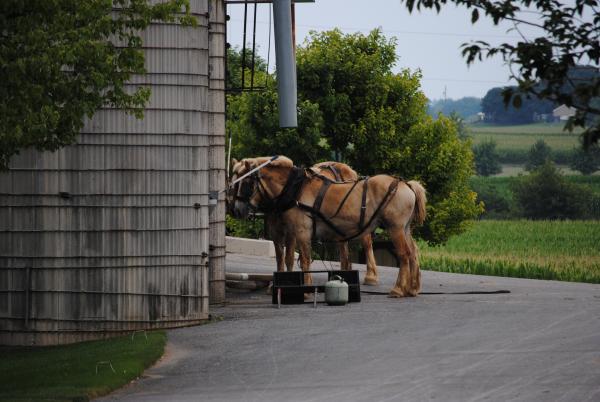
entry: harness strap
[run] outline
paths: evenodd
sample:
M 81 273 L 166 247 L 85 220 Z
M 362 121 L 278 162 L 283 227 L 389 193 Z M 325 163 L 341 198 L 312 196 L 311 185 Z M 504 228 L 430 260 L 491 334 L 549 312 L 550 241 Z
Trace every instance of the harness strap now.
M 341 209 L 345 203 L 347 199 L 359 182 L 360 181 L 354 181 L 354 182 L 352 186 L 346 194 L 339 205 L 337 211 L 329 218 L 332 219 L 337 216 Z
M 345 233 L 331 222 L 322 212 L 314 210 L 311 206 L 298 202 L 297 206 L 301 209 L 305 210 L 311 213 L 313 217 L 313 236 L 314 238 L 316 223 L 314 217 L 315 215 L 319 218 L 328 226 L 335 232 L 339 235 L 343 237 L 345 236 Z
M 338 170 L 336 169 L 334 165 L 328 165 L 328 167 L 332 172 L 334 176 L 336 181 L 342 181 L 343 179 L 340 174 Z
M 326 193 L 329 188 L 332 182 L 328 180 L 324 180 L 321 187 L 320 188 L 316 198 L 313 204 L 313 209 L 320 212 L 321 206 Z M 316 235 L 316 221 L 313 214 L 312 218 L 313 222 L 313 237 L 317 236 Z
M 361 204 L 360 216 L 359 225 L 358 224 L 359 230 L 363 228 L 365 215 L 366 211 L 366 203 L 368 188 L 368 182 L 369 178 L 368 176 L 364 178 L 363 185 L 363 190 Z
M 388 188 L 386 194 L 369 220 L 366 225 L 362 225 L 354 235 L 348 236 L 321 212 L 308 205 L 298 202 L 297 206 L 301 209 L 305 210 L 311 213 L 313 218 L 313 236 L 315 233 L 315 226 L 316 228 L 315 216 L 322 220 L 327 226 L 340 236 L 343 238 L 337 241 L 345 242 L 351 240 L 360 236 L 364 231 L 367 228 L 378 218 L 384 206 L 386 206 L 392 196 L 396 193 L 400 180 L 395 178 Z
M 324 181 L 321 187 L 320 188 L 316 198 L 313 204 L 313 208 L 318 211 L 320 211 L 322 203 L 326 193 L 332 183 L 329 181 Z

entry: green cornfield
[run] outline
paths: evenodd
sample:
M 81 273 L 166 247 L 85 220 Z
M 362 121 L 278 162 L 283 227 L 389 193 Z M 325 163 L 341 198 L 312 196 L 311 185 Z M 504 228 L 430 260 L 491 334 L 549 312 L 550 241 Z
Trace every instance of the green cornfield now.
M 464 234 L 452 238 L 443 246 L 429 246 L 424 243 L 420 243 L 422 269 L 448 272 L 526 278 L 595 283 L 600 283 L 600 221 L 541 221 L 514 220 L 510 221 L 474 221 L 472 228 Z
M 537 140 L 542 139 L 555 151 L 569 151 L 579 146 L 579 135 L 582 130 L 577 130 L 571 133 L 563 131 L 564 124 L 559 123 L 555 124 L 533 124 L 517 126 L 503 126 L 477 125 L 469 126 L 469 135 L 472 137 L 475 144 L 488 140 L 492 140 L 496 142 L 498 151 L 519 151 L 528 150 Z

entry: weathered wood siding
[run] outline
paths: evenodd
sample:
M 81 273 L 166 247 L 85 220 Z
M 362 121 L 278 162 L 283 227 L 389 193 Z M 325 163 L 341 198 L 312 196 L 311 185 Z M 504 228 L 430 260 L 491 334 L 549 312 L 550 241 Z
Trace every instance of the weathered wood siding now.
M 130 84 L 132 89 L 140 85 L 150 87 L 153 93 L 143 121 L 111 108 L 98 111 L 85 125 L 77 144 L 52 153 L 27 151 L 14 158 L 9 172 L 0 174 L 0 344 L 50 344 L 90 339 L 132 330 L 188 325 L 208 319 L 209 287 L 219 302 L 224 295 L 224 249 L 224 202 L 209 208 L 209 191 L 224 188 L 224 16 L 222 0 L 191 0 L 192 10 L 199 23 L 196 28 L 160 23 L 154 24 L 143 34 L 148 74 L 134 77 Z M 209 254 L 213 259 L 209 273 Z

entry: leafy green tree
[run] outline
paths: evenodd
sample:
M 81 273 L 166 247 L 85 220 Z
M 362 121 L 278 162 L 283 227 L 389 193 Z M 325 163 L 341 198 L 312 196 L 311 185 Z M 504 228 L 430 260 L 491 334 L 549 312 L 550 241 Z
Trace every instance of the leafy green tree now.
M 240 94 L 242 87 L 242 70 L 244 71 L 244 86 L 246 89 L 250 87 L 252 82 L 252 51 L 248 48 L 245 49 L 245 56 L 244 69 L 242 69 L 242 49 L 236 47 L 227 49 L 227 63 L 226 88 L 234 94 Z M 259 54 L 255 54 L 254 59 L 254 76 L 253 87 L 264 88 L 269 82 L 275 80 L 267 72 L 267 66 L 266 62 Z
M 0 169 L 6 169 L 11 157 L 24 148 L 33 147 L 39 150 L 54 150 L 74 142 L 83 125 L 84 116 L 90 117 L 102 106 L 108 105 L 128 110 L 140 118 L 150 95 L 149 89 L 140 87 L 132 93 L 125 90 L 125 83 L 133 74 L 145 73 L 141 33 L 153 20 L 170 21 L 177 19 L 186 24 L 195 24 L 195 19 L 189 15 L 189 4 L 187 0 L 171 0 L 157 5 L 145 0 L 3 0 L 0 4 L 0 105 Z M 121 10 L 117 13 L 113 12 L 114 7 Z M 176 17 L 182 10 L 187 12 Z M 119 47 L 110 40 L 118 41 Z
M 600 22 L 597 0 L 576 0 L 567 3 L 549 0 L 404 0 L 409 12 L 426 8 L 439 10 L 449 2 L 472 10 L 471 23 L 475 24 L 483 13 L 495 23 L 510 22 L 518 33 L 522 27 L 534 27 L 540 31 L 539 36 L 520 40 L 515 44 L 505 42 L 498 45 L 490 44 L 484 41 L 477 41 L 463 44 L 462 53 L 468 64 L 499 54 L 510 67 L 510 77 L 517 81 L 518 89 L 508 88 L 504 91 L 504 101 L 519 107 L 522 94 L 528 94 L 560 104 L 574 107 L 578 113 L 567 122 L 566 128 L 571 129 L 576 126 L 589 127 L 583 134 L 584 145 L 588 146 L 600 139 L 600 119 L 594 119 L 589 116 L 600 116 L 600 108 L 596 101 L 600 95 L 600 77 L 597 73 L 600 62 Z M 580 80 L 575 72 L 586 62 L 588 69 L 597 72 L 588 78 Z
M 521 206 L 525 217 L 532 219 L 582 219 L 590 214 L 589 204 L 594 197 L 593 192 L 587 187 L 568 182 L 560 173 L 552 162 L 547 161 L 535 171 L 515 182 L 513 186 L 515 197 Z
M 543 139 L 540 139 L 533 144 L 528 153 L 528 157 L 527 162 L 525 166 L 525 170 L 532 171 L 542 166 L 551 160 L 551 156 L 552 152 L 551 148 L 547 145 Z
M 496 149 L 496 142 L 492 140 L 489 140 L 473 146 L 473 150 L 475 162 L 475 169 L 478 175 L 483 176 L 488 176 L 502 172 L 502 168 L 499 155 Z
M 415 124 L 403 135 L 397 150 L 399 156 L 386 172 L 416 179 L 424 183 L 428 193 L 428 216 L 424 226 L 418 229 L 416 233 L 432 244 L 444 243 L 452 236 L 464 232 L 469 226 L 471 220 L 479 216 L 483 211 L 483 204 L 477 201 L 477 194 L 470 189 L 468 182 L 473 173 L 473 155 L 470 141 L 461 141 L 458 137 L 455 125 L 450 119 L 441 116 L 435 121 L 427 115 L 423 120 Z
M 321 160 L 328 159 L 330 153 L 326 143 L 321 136 L 323 120 L 317 104 L 301 99 L 298 104 L 298 128 L 280 128 L 278 115 L 277 94 L 273 87 L 261 92 L 245 92 L 237 96 L 228 96 L 228 129 L 232 136 L 233 149 L 232 156 L 239 158 L 250 156 L 284 155 L 292 159 L 296 165 L 302 165 L 309 166 Z
M 394 140 L 397 131 L 405 131 L 425 116 L 427 99 L 420 89 L 420 73 L 412 73 L 406 68 L 399 74 L 394 74 L 390 71 L 396 62 L 395 39 L 388 39 L 378 30 L 373 30 L 369 35 L 357 34 L 346 35 L 337 30 L 318 33 L 312 32 L 307 40 L 297 51 L 297 71 L 299 92 L 306 98 L 318 103 L 324 118 L 323 133 L 334 152 L 342 159 L 347 156 L 349 161 L 356 163 L 354 167 L 366 173 L 375 167 L 371 162 L 388 160 L 393 143 L 385 147 L 385 141 Z
M 456 112 L 451 112 L 448 116 L 450 120 L 454 123 L 457 131 L 458 136 L 461 140 L 465 140 L 470 138 L 469 131 L 466 124 L 465 123 L 465 119 L 462 117 Z
M 570 166 L 573 169 L 578 171 L 584 175 L 589 175 L 595 172 L 600 169 L 600 148 L 596 143 L 594 146 L 590 146 L 587 150 L 580 148 L 574 149 L 572 159 Z

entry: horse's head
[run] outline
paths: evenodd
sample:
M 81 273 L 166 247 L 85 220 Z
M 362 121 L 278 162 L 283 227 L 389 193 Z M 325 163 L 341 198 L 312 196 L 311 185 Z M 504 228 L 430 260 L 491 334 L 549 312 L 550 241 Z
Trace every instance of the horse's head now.
M 247 218 L 251 211 L 264 209 L 266 204 L 278 195 L 271 187 L 287 180 L 287 174 L 279 168 L 284 167 L 293 167 L 293 162 L 287 157 L 281 156 L 266 167 L 265 166 L 238 182 L 229 189 L 227 196 L 228 212 L 237 218 Z M 258 157 L 256 158 L 247 158 L 240 161 L 233 161 L 231 180 L 232 182 L 259 166 L 270 160 L 272 157 Z
M 250 176 L 230 187 L 227 192 L 227 209 L 228 213 L 237 218 L 245 218 L 250 214 L 249 201 L 254 190 L 252 180 L 254 179 Z M 240 161 L 233 159 L 232 161 L 230 183 L 234 182 L 252 169 L 257 166 L 256 163 L 255 158 L 247 158 Z

